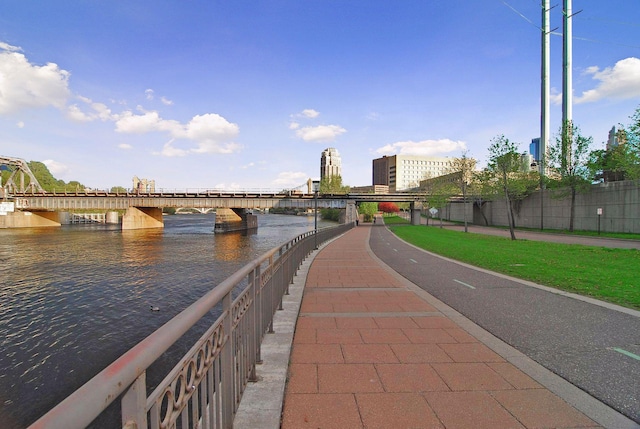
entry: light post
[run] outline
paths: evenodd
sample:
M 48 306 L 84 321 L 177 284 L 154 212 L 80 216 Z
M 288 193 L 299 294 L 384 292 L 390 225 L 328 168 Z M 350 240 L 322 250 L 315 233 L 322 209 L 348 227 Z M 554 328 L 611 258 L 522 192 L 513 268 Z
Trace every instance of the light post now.
M 314 194 L 314 249 L 318 249 L 317 235 L 318 227 L 318 195 L 319 191 L 320 183 L 319 181 L 313 181 L 312 185 Z
M 466 193 L 467 181 L 463 179 L 462 187 L 463 193 L 463 208 L 464 226 L 464 230 L 466 234 L 468 232 L 467 213 L 467 204 Z

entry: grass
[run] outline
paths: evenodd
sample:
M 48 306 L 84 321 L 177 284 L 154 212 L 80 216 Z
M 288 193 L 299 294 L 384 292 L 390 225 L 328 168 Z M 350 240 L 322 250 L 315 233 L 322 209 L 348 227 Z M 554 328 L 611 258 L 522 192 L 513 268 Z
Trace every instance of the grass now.
M 480 267 L 555 288 L 618 304 L 629 308 L 640 309 L 640 252 L 636 249 L 621 249 L 521 240 L 513 241 L 505 238 L 478 234 L 467 234 L 459 231 L 430 227 L 409 225 L 405 219 L 385 218 L 385 222 L 398 237 L 423 249 Z

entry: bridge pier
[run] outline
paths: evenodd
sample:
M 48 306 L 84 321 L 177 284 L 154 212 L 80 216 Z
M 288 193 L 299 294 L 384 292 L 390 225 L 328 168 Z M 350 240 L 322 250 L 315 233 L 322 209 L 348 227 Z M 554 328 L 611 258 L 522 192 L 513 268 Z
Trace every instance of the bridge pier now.
M 122 230 L 146 229 L 153 228 L 162 228 L 164 227 L 161 208 L 153 207 L 132 207 L 127 208 L 122 220 Z
M 410 205 L 411 221 L 411 225 L 420 225 L 421 223 L 421 214 L 423 206 L 422 203 L 418 202 L 412 202 Z
M 258 227 L 257 216 L 253 215 L 249 210 L 238 208 L 220 208 L 216 210 L 216 217 L 214 229 L 214 233 L 221 233 L 237 231 L 245 231 L 255 229 Z
M 351 200 L 346 201 L 346 205 L 345 209 L 341 210 L 339 222 L 341 224 L 350 223 L 354 223 L 358 217 L 358 212 L 355 201 Z
M 50 211 L 16 211 L 7 213 L 4 215 L 0 216 L 0 228 L 22 228 L 45 227 L 60 227 L 61 225 L 59 214 L 58 212 Z

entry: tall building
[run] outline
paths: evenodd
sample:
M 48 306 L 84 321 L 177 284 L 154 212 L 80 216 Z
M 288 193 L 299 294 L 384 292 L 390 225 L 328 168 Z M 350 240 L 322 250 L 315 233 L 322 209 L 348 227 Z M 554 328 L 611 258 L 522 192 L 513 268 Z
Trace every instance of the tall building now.
M 341 159 L 337 149 L 333 148 L 327 148 L 322 152 L 321 159 L 320 176 L 321 180 L 325 177 L 337 176 L 341 176 Z
M 540 156 L 539 158 L 540 152 L 540 143 L 541 139 L 539 138 L 533 138 L 529 147 L 529 153 L 534 157 L 532 158 L 536 161 L 540 161 Z
M 451 166 L 451 159 L 446 157 L 431 157 L 407 155 L 394 155 L 392 156 L 386 156 L 373 160 L 373 185 L 385 185 L 389 186 L 389 191 L 394 192 L 418 187 L 421 180 L 440 176 L 448 173 Z
M 614 125 L 610 131 L 609 130 L 608 137 L 606 148 L 608 150 L 612 150 L 616 148 L 621 142 L 619 140 L 619 136 L 615 126 Z

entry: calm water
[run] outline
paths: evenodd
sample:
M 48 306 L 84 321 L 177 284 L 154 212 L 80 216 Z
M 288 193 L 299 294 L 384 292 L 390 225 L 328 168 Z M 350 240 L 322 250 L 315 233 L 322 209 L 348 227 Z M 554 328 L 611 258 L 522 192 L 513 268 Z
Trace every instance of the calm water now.
M 265 252 L 314 227 L 314 217 L 260 215 L 257 233 L 248 235 L 240 233 L 213 234 L 214 215 L 165 216 L 165 228 L 161 230 L 122 231 L 116 226 L 65 226 L 61 228 L 0 230 L 0 429 L 22 428 L 31 423 L 131 347 L 204 294 L 239 268 Z M 151 305 L 160 307 L 160 312 L 150 312 Z

